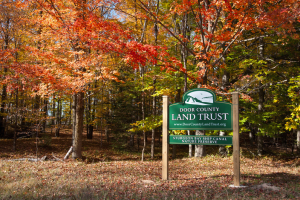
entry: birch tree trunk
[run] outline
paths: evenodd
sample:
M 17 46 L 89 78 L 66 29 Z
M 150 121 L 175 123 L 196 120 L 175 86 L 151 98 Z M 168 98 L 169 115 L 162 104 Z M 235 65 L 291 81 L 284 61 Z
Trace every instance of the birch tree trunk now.
M 155 143 L 155 128 L 152 129 L 151 145 L 151 159 L 155 158 L 154 157 Z M 156 97 L 153 97 L 152 108 L 152 114 L 154 118 L 156 114 Z M 155 83 L 156 79 L 153 80 L 153 84 L 155 87 Z M 154 91 L 155 93 L 155 88 Z
M 223 156 L 226 156 L 227 155 L 227 151 L 225 147 L 226 146 L 219 146 L 219 154 Z M 224 131 L 220 131 L 219 135 L 221 136 L 225 136 L 226 135 Z
M 155 143 L 155 128 L 152 129 L 151 146 L 151 159 L 155 158 L 154 157 Z M 152 100 L 152 114 L 154 118 L 156 115 L 156 97 L 154 96 Z M 155 21 L 154 26 L 155 45 L 157 45 L 158 33 L 158 26 L 157 21 Z M 154 75 L 153 81 L 153 85 L 154 89 L 153 90 L 153 95 L 156 91 L 155 85 L 156 83 L 156 78 Z M 156 15 L 158 15 L 159 11 L 159 5 L 160 1 L 159 0 L 157 1 L 156 10 Z
M 204 145 L 195 145 L 195 157 L 202 157 L 206 156 L 206 152 L 205 147 Z M 203 130 L 196 130 L 195 136 L 196 135 L 203 135 L 201 136 L 205 135 L 205 131 Z
M 195 145 L 195 152 L 194 156 L 197 157 L 202 157 L 206 156 L 206 152 L 205 147 L 204 145 Z M 196 130 L 195 135 L 201 135 L 201 136 L 205 135 L 205 131 L 203 130 Z M 200 88 L 200 84 L 199 83 L 198 88 Z M 205 85 L 206 83 L 206 78 L 205 80 Z
M 143 130 L 143 141 L 142 156 L 142 161 L 144 161 L 144 154 L 146 146 L 146 141 L 147 143 L 146 136 L 146 132 L 147 131 Z M 142 120 L 145 120 L 145 93 L 143 90 L 142 95 Z M 144 81 L 144 68 L 140 67 L 140 71 L 142 79 L 143 83 Z M 144 124 L 143 125 L 144 127 Z
M 226 90 L 229 85 L 229 74 L 225 69 L 222 77 L 222 84 L 221 88 L 223 91 L 227 91 Z M 226 146 L 219 146 L 219 154 L 225 156 L 227 155 L 227 151 L 225 147 Z M 224 136 L 226 135 L 225 131 L 220 131 L 220 135 L 219 133 L 220 136 Z

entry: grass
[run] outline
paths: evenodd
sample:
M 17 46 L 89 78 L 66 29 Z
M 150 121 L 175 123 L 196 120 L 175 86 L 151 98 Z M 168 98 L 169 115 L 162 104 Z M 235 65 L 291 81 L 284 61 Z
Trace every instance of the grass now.
M 36 156 L 35 139 L 23 139 L 18 141 L 18 149 L 15 153 L 11 151 L 12 140 L 0 140 L 1 149 L 0 172 L 0 199 L 300 199 L 300 174 L 299 159 L 286 160 L 269 157 L 248 158 L 241 155 L 241 183 L 248 187 L 241 189 L 228 187 L 233 183 L 233 168 L 232 157 L 222 157 L 214 155 L 209 155 L 204 158 L 189 158 L 182 156 L 186 153 L 179 154 L 178 159 L 170 160 L 170 181 L 161 181 L 161 163 L 160 152 L 153 161 L 146 155 L 146 162 L 140 162 L 140 155 L 136 152 L 131 154 L 127 151 L 119 151 L 113 150 L 104 142 L 101 148 L 99 138 L 96 134 L 95 140 L 83 140 L 84 152 L 83 160 L 75 160 L 69 159 L 64 162 L 56 161 L 31 162 L 27 161 L 7 161 L 10 159 Z M 51 146 L 38 148 L 38 158 L 46 155 L 50 158 L 52 153 L 62 159 L 71 145 L 71 136 L 68 132 L 64 132 L 59 139 L 52 137 Z M 280 188 L 277 192 L 270 189 L 255 187 L 264 183 Z M 177 148 L 178 152 L 186 151 L 185 149 Z

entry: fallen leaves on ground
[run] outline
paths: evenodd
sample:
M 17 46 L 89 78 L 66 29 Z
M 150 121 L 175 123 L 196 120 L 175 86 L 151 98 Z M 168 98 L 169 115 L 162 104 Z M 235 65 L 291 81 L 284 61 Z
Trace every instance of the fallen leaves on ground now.
M 68 159 L 64 162 L 51 160 L 45 161 L 31 162 L 27 160 L 23 161 L 7 161 L 18 158 L 41 157 L 47 155 L 50 159 L 52 154 L 62 159 L 70 147 L 72 135 L 62 134 L 60 138 L 52 138 L 52 143 L 50 147 L 39 147 L 37 152 L 35 139 L 26 139 L 18 141 L 18 152 L 10 151 L 11 140 L 0 140 L 1 149 L 0 158 L 0 199 L 279 199 L 293 199 L 300 198 L 300 167 L 296 164 L 299 160 L 288 160 L 274 159 L 270 157 L 256 158 L 249 159 L 241 155 L 241 184 L 247 188 L 229 188 L 233 183 L 233 164 L 232 157 L 224 157 L 209 155 L 203 158 L 188 158 L 183 156 L 169 161 L 170 175 L 170 180 L 162 181 L 162 164 L 159 155 L 155 160 L 151 160 L 147 154 L 147 161 L 141 163 L 140 156 L 136 151 L 131 153 L 114 150 L 107 144 L 103 143 L 101 148 L 99 138 L 83 141 L 83 160 L 76 160 Z M 273 187 L 277 190 L 268 189 Z
M 110 199 L 158 199 L 167 197 L 167 199 L 183 199 L 196 198 L 206 199 L 241 198 L 272 198 L 278 196 L 286 198 L 296 198 L 300 197 L 300 192 L 299 177 L 300 171 L 299 167 L 293 168 L 282 163 L 278 163 L 269 159 L 253 160 L 242 158 L 241 172 L 242 176 L 241 180 L 243 185 L 250 186 L 244 189 L 239 189 L 229 188 L 229 185 L 233 184 L 233 179 L 232 158 L 223 158 L 216 156 L 209 156 L 205 158 L 188 158 L 178 159 L 170 161 L 170 181 L 165 181 L 161 180 L 161 161 L 123 161 L 101 162 L 89 164 L 82 162 L 75 161 L 61 162 L 47 161 L 39 162 L 17 161 L 1 161 L 0 184 L 1 182 L 1 198 L 5 199 L 10 198 L 16 199 L 21 198 L 25 199 L 60 198 L 97 198 L 101 199 L 104 197 Z M 279 190 L 270 190 L 260 187 L 255 187 L 255 185 L 263 185 L 266 181 L 270 185 L 281 189 Z

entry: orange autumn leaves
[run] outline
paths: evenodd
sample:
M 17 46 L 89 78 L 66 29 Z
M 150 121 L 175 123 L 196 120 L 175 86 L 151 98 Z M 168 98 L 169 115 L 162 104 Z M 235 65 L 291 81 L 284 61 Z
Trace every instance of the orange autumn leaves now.
M 23 15 L 22 25 L 19 26 L 22 31 L 23 42 L 17 51 L 22 54 L 22 58 L 16 58 L 12 53 L 9 60 L 5 55 L 1 58 L 6 67 L 11 69 L 13 76 L 5 75 L 6 79 L 15 77 L 21 77 L 29 87 L 34 87 L 42 95 L 49 94 L 59 90 L 74 92 L 82 91 L 90 81 L 97 79 L 110 79 L 117 80 L 117 65 L 126 65 L 132 68 L 137 68 L 141 66 L 158 64 L 164 69 L 188 73 L 191 79 L 200 82 L 204 76 L 212 75 L 216 68 L 225 68 L 224 60 L 232 45 L 242 39 L 245 31 L 262 29 L 280 32 L 293 31 L 292 27 L 299 13 L 299 3 L 295 0 L 291 0 L 282 2 L 257 0 L 253 1 L 207 0 L 202 1 L 192 0 L 186 0 L 170 2 L 169 12 L 154 12 L 150 8 L 141 12 L 130 13 L 140 19 L 139 13 L 143 13 L 146 20 L 160 20 L 161 24 L 169 24 L 170 19 L 175 15 L 181 16 L 188 15 L 192 25 L 189 39 L 180 34 L 181 43 L 190 43 L 189 47 L 196 61 L 195 70 L 189 71 L 183 68 L 180 59 L 171 55 L 169 50 L 172 46 L 144 44 L 136 40 L 131 34 L 134 27 L 126 27 L 113 11 L 121 1 L 117 0 L 112 1 L 100 0 L 29 0 L 25 1 L 10 1 L 11 6 L 22 10 Z M 141 4 L 148 5 L 145 1 L 138 0 Z M 166 39 L 171 36 L 166 35 Z
M 87 84 L 96 79 L 111 79 L 118 80 L 116 75 L 118 75 L 117 68 L 118 65 L 128 65 L 134 68 L 148 64 L 156 64 L 159 56 L 158 51 L 163 51 L 163 48 L 147 44 L 142 44 L 136 41 L 131 37 L 129 28 L 123 27 L 121 23 L 106 16 L 103 10 L 109 11 L 108 6 L 111 10 L 117 1 L 78 1 L 74 0 L 64 1 L 56 1 L 28 0 L 22 9 L 28 10 L 26 23 L 27 27 L 26 33 L 30 42 L 23 46 L 26 56 L 26 60 L 18 61 L 14 64 L 6 65 L 15 73 L 21 73 L 31 85 L 40 89 L 35 90 L 41 95 L 50 94 L 58 90 L 73 92 L 78 92 L 84 90 Z

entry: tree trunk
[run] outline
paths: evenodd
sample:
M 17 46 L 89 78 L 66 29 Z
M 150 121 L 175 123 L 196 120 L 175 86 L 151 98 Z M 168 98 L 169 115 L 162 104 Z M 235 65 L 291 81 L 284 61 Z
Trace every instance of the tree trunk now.
M 202 157 L 206 156 L 205 146 L 203 145 L 195 145 L 195 157 Z M 195 136 L 196 135 L 205 135 L 205 131 L 203 130 L 196 130 Z
M 13 151 L 16 151 L 17 135 L 17 131 L 18 119 L 18 108 L 19 110 L 18 105 L 18 100 L 19 98 L 18 93 L 18 89 L 16 89 L 16 105 L 15 120 L 15 125 L 14 138 L 13 147 Z
M 101 148 L 103 145 L 103 141 L 102 134 L 104 131 L 104 127 L 103 129 L 104 125 L 103 123 L 104 109 L 104 82 L 102 79 L 102 82 L 101 95 L 102 93 L 101 98 L 101 113 L 102 111 L 101 116 L 101 120 L 100 118 L 101 122 L 100 120 L 101 125 L 100 132 L 100 144 Z
M 105 129 L 105 131 L 107 142 L 108 143 L 110 142 L 109 138 L 109 134 L 112 133 L 113 123 L 112 125 L 113 121 L 113 115 L 112 111 L 113 99 L 111 97 L 112 93 L 111 95 L 112 91 L 110 89 L 108 92 L 108 99 L 109 103 L 108 110 L 108 120 L 105 121 L 107 121 Z M 109 133 L 109 129 L 110 127 L 110 131 Z
M 73 108 L 75 107 L 74 113 L 74 117 L 75 121 L 73 123 L 73 147 L 72 159 L 81 158 L 82 156 L 82 142 L 83 124 L 84 105 L 84 93 L 82 92 L 78 92 L 80 93 L 75 94 L 76 98 L 74 98 L 75 100 L 75 106 L 73 106 Z
M 70 106 L 69 115 L 70 116 L 68 124 L 69 126 L 70 127 L 72 123 L 72 118 L 73 120 L 72 115 L 72 99 L 70 99 L 69 106 Z
M 60 129 L 59 127 L 56 127 L 55 132 L 55 137 L 59 137 Z
M 52 102 L 52 116 L 51 125 L 54 126 L 55 124 L 55 112 L 56 114 L 55 109 L 55 99 L 53 95 Z
M 43 133 L 47 132 L 46 131 L 47 116 L 48 114 L 48 100 L 46 99 L 44 99 L 43 112 L 44 110 L 44 116 L 42 128 Z
M 92 124 L 89 124 L 87 130 L 88 128 L 88 134 L 87 139 L 93 139 L 93 128 L 94 128 Z
M 57 114 L 56 118 L 57 116 L 56 121 L 56 126 L 55 133 L 55 137 L 59 137 L 60 130 L 61 116 L 61 108 L 60 110 L 61 105 L 59 104 L 61 104 L 60 99 L 58 99 L 57 104 L 57 112 L 56 116 Z
M 197 157 L 202 157 L 206 156 L 205 146 L 203 145 L 195 145 L 195 152 L 194 156 Z M 196 130 L 195 135 L 205 135 L 205 131 L 203 130 Z M 205 77 L 204 83 L 206 84 L 207 81 Z M 200 84 L 199 83 L 198 88 L 200 88 Z
M 98 97 L 94 96 L 93 101 L 93 106 L 91 119 L 93 123 L 91 125 L 90 130 L 92 133 L 92 137 L 93 135 L 94 126 L 96 125 L 95 120 L 96 114 L 96 110 L 97 98 Z M 95 82 L 94 88 L 98 87 L 97 86 L 97 79 Z
M 155 143 L 155 128 L 152 129 L 151 147 L 151 159 L 155 158 L 154 157 Z M 154 26 L 155 43 L 155 45 L 157 45 L 158 35 L 158 30 L 157 21 L 155 21 Z M 156 115 L 156 97 L 153 97 L 152 108 L 152 114 L 154 118 Z M 153 80 L 153 87 L 154 85 L 153 95 L 156 91 L 155 85 L 156 83 L 156 77 L 154 77 Z M 159 7 L 160 1 L 158 0 L 157 2 L 156 11 L 157 16 L 159 12 Z
M 105 134 L 107 142 L 108 143 L 109 143 L 109 139 L 108 126 L 106 124 L 105 129 Z
M 176 159 L 176 146 L 174 143 L 172 146 L 172 159 Z
M 130 138 L 130 146 L 133 147 L 134 147 L 134 135 L 135 134 L 131 133 Z
M 226 146 L 219 146 L 219 154 L 223 156 L 226 156 L 227 155 L 227 151 L 225 147 Z M 220 136 L 225 136 L 226 135 L 224 131 L 220 131 L 220 135 L 219 133 Z
M 189 144 L 189 157 L 192 157 L 192 153 L 193 149 L 193 147 L 192 149 L 193 145 Z M 190 130 L 187 130 L 187 134 L 190 135 Z
M 73 131 L 72 136 L 72 147 L 74 147 L 73 146 L 75 143 L 75 134 L 76 118 L 76 114 L 77 98 L 77 94 L 74 94 L 72 97 L 72 130 L 73 128 L 72 133 Z M 72 148 L 72 155 L 74 150 L 75 149 Z
M 229 80 L 229 74 L 225 69 L 222 77 L 222 84 L 221 88 L 223 91 L 227 91 L 228 86 L 230 85 Z M 219 154 L 223 156 L 226 156 L 227 155 L 227 151 L 225 147 L 226 146 L 219 146 Z M 227 134 L 224 131 L 220 131 L 220 136 L 224 136 Z
M 143 130 L 143 141 L 142 156 L 142 161 L 144 161 L 144 153 L 146 146 L 146 141 L 147 143 L 146 136 L 146 132 L 147 131 Z M 142 96 L 142 120 L 145 120 L 145 95 L 143 91 Z M 144 124 L 143 125 L 144 127 Z
M 146 131 L 143 131 L 143 142 L 142 155 L 142 160 L 140 161 L 144 161 L 144 154 L 146 146 Z
M 264 95 L 265 95 L 264 90 L 262 86 L 262 82 L 260 80 L 259 85 L 259 99 L 258 110 L 259 120 L 259 124 L 260 126 L 263 122 L 263 116 L 262 118 L 263 113 Z M 261 132 L 260 127 L 258 127 L 257 140 L 257 152 L 260 157 L 263 153 L 263 140 Z M 263 38 L 260 38 L 259 40 L 259 44 L 258 51 L 259 49 L 258 55 L 260 59 L 264 59 L 264 43 Z
M 255 142 L 256 134 L 255 136 L 256 132 L 257 132 L 255 127 L 253 127 L 253 126 L 250 122 L 249 126 L 250 130 L 249 135 L 249 139 L 253 142 L 251 143 L 255 143 Z
M 155 128 L 152 129 L 151 145 L 151 159 L 155 158 L 154 157 L 155 143 Z M 152 112 L 153 117 L 155 117 L 156 111 L 156 99 L 157 98 L 153 97 Z
M 87 119 L 87 139 L 93 139 L 93 125 L 91 123 L 91 102 L 90 91 L 88 91 L 88 102 L 86 114 L 87 116 L 86 115 Z M 90 85 L 89 86 L 90 88 Z
M 5 131 L 6 121 L 4 115 L 5 117 L 5 101 L 7 97 L 7 85 L 5 84 L 3 84 L 2 89 L 2 99 L 0 111 L 0 138 L 4 137 L 5 133 Z M 6 50 L 8 49 L 9 41 L 9 35 L 5 34 L 4 39 L 4 50 Z M 4 76 L 6 76 L 7 70 L 7 69 L 5 66 L 3 72 Z M 10 19 L 7 19 L 7 27 L 10 22 Z
M 20 109 L 21 125 L 20 124 L 22 132 L 24 130 L 26 125 L 25 120 L 25 113 L 24 115 L 25 111 L 24 111 L 25 109 L 23 108 L 26 108 L 26 103 L 25 99 L 26 95 L 25 95 L 23 90 L 21 90 L 21 92 L 20 96 L 24 97 L 25 98 L 21 98 L 20 103 L 20 107 L 23 109 Z
M 136 101 L 137 101 L 136 99 L 132 99 L 132 107 L 134 108 L 133 111 L 132 119 L 132 123 L 135 123 L 137 120 L 138 112 L 137 105 Z M 130 146 L 133 147 L 134 147 L 134 141 L 135 133 L 132 132 L 130 136 Z
M 263 136 L 259 135 L 257 137 L 257 154 L 260 156 L 262 156 L 263 152 Z
M 41 99 L 39 95 L 37 95 L 35 96 L 34 109 L 32 111 L 40 114 L 40 107 L 41 101 L 40 101 Z M 39 137 L 39 130 L 40 124 L 40 120 L 38 117 L 35 122 L 33 122 L 34 127 L 36 127 L 35 136 L 35 137 Z
M 4 137 L 5 133 L 5 116 L 4 118 L 5 114 L 5 102 L 7 95 L 7 87 L 5 83 L 2 88 L 2 99 L 0 111 L 1 112 L 0 115 L 0 138 Z M 4 68 L 4 75 L 7 71 L 7 68 Z
M 177 145 L 173 144 L 172 147 L 172 159 L 176 159 L 176 149 Z M 176 94 L 175 99 L 176 102 L 180 102 L 181 90 L 182 89 L 178 89 Z
M 258 114 L 260 118 L 260 119 L 259 123 L 261 124 L 263 123 L 262 119 L 263 111 L 264 95 L 264 89 L 262 88 L 262 84 L 260 81 L 259 87 L 260 85 L 259 92 L 259 99 L 258 110 Z M 263 136 L 260 130 L 260 128 L 258 128 L 257 141 L 257 152 L 260 157 L 263 153 Z
M 297 132 L 297 137 L 296 141 L 297 143 L 296 142 L 297 150 L 297 154 L 300 154 L 300 129 L 298 129 Z

